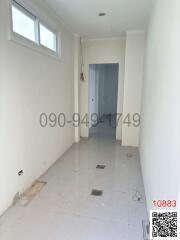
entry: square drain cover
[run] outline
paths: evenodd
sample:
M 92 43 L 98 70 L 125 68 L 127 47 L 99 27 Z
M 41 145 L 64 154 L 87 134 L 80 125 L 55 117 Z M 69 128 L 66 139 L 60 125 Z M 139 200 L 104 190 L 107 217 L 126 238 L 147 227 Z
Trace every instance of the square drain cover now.
M 103 191 L 101 190 L 93 189 L 91 193 L 92 196 L 102 196 L 103 195 Z
M 96 169 L 105 169 L 106 166 L 104 165 L 98 165 L 97 164 Z
M 127 155 L 127 158 L 131 159 L 129 158 L 133 158 L 133 155 L 131 153 L 127 153 L 126 157 Z

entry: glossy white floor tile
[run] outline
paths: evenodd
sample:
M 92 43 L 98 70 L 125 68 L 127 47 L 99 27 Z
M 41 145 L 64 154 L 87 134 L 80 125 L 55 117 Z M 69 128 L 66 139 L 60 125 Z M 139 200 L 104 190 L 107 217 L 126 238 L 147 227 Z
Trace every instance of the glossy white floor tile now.
M 122 147 L 115 140 L 109 129 L 109 135 L 106 130 L 106 138 L 103 134 L 103 130 L 100 134 L 92 134 L 89 140 L 83 140 L 78 144 L 73 145 L 71 149 L 62 156 L 57 163 L 40 179 L 48 182 L 44 188 L 28 206 L 24 207 L 17 205 L 9 209 L 6 213 L 0 220 L 0 240 L 40 240 L 38 239 L 48 240 L 143 240 L 142 224 L 142 220 L 147 218 L 144 192 L 139 161 L 138 150 L 134 148 Z M 90 196 L 92 189 L 104 190 L 102 197 Z M 103 164 L 107 167 L 103 170 L 96 169 L 97 164 Z M 128 158 L 126 154 L 130 154 L 133 156 Z M 138 196 L 140 196 L 140 201 L 136 201 Z

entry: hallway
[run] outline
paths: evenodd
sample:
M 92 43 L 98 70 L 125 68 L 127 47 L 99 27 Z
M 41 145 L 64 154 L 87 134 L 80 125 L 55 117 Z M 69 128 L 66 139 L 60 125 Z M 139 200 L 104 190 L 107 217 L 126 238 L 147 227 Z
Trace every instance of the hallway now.
M 26 207 L 22 206 L 18 203 L 7 211 L 4 216 L 0 219 L 0 238 L 4 240 L 37 240 L 41 239 L 46 240 L 124 240 L 143 240 L 142 220 L 147 218 L 144 193 L 139 160 L 138 150 L 135 148 L 121 147 L 119 143 L 114 140 L 111 135 L 102 138 L 96 135 L 87 140 L 83 140 L 78 144 L 74 144 L 48 171 L 40 180 L 48 182 L 43 189 Z M 103 190 L 103 196 L 91 196 L 92 189 Z M 96 169 L 97 164 L 105 165 L 105 169 Z
M 0 149 L 0 240 L 136 240 L 180 238 L 179 214 L 180 206 L 180 90 L 180 43 L 180 0 L 98 0 L 0 0 Z

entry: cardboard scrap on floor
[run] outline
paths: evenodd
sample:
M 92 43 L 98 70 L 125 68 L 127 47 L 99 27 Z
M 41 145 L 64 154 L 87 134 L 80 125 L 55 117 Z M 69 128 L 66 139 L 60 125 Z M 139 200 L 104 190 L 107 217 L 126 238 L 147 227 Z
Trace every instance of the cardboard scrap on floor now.
M 41 181 L 37 181 L 30 187 L 32 188 L 30 188 L 21 196 L 20 201 L 19 200 L 21 206 L 27 206 L 33 199 L 43 188 L 46 184 L 46 182 Z

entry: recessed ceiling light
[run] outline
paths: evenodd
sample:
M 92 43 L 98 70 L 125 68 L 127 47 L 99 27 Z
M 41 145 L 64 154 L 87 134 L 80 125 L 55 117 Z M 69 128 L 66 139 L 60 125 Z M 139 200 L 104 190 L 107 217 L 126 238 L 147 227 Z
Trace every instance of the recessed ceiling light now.
M 99 13 L 98 16 L 103 17 L 101 16 L 106 16 L 106 13 Z

